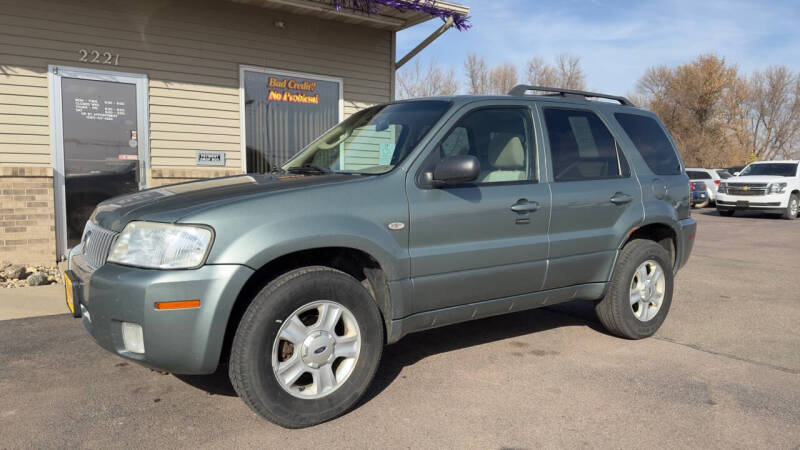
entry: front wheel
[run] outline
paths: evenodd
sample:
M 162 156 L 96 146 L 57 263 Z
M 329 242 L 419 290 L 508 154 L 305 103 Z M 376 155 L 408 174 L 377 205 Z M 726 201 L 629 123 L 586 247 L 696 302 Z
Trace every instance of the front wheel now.
M 356 279 L 335 269 L 314 266 L 294 270 L 274 280 L 255 296 L 245 313 L 237 329 L 232 346 L 229 370 L 231 381 L 237 393 L 252 410 L 273 423 L 289 428 L 307 427 L 335 418 L 350 409 L 366 391 L 376 372 L 382 352 L 384 333 L 380 312 L 370 294 Z
M 601 322 L 610 333 L 629 339 L 639 339 L 651 336 L 656 332 L 664 321 L 670 308 L 673 289 L 673 275 L 670 255 L 662 246 L 651 240 L 636 239 L 628 243 L 621 251 L 605 296 L 596 306 L 596 311 Z
M 798 204 L 800 201 L 797 194 L 791 194 L 789 201 L 785 210 L 782 217 L 788 220 L 794 220 L 798 215 L 798 208 L 799 208 Z

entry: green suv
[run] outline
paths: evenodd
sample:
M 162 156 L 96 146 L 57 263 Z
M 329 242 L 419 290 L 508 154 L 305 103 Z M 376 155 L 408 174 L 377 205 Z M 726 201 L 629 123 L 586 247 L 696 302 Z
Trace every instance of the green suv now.
M 675 146 L 657 117 L 619 96 L 519 85 L 506 96 L 453 96 L 394 102 L 364 109 L 335 126 L 271 174 L 255 174 L 170 185 L 107 200 L 97 207 L 86 226 L 81 243 L 70 251 L 67 303 L 101 347 L 146 366 L 179 374 L 209 374 L 226 365 L 234 388 L 249 407 L 267 419 L 286 427 L 306 427 L 341 415 L 361 398 L 376 373 L 384 346 L 416 331 L 578 299 L 596 301 L 597 316 L 611 333 L 631 340 L 650 336 L 661 326 L 670 308 L 674 277 L 691 253 L 697 223 L 690 216 L 689 180 Z

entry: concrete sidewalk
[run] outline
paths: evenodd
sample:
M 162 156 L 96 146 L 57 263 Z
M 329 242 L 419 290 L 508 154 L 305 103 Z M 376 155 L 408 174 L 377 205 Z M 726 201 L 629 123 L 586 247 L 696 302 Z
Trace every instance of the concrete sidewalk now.
M 66 304 L 63 284 L 54 284 L 45 286 L 18 288 L 0 288 L 0 320 L 24 318 L 68 313 L 68 308 Z

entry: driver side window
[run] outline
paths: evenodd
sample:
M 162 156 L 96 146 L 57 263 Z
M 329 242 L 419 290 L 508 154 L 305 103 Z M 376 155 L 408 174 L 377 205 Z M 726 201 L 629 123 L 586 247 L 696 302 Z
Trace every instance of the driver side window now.
M 477 110 L 466 114 L 437 146 L 440 159 L 451 156 L 462 155 L 475 156 L 479 161 L 481 170 L 476 183 L 482 184 L 489 183 L 530 181 L 535 180 L 536 168 L 533 147 L 533 129 L 528 108 L 518 108 L 490 108 Z

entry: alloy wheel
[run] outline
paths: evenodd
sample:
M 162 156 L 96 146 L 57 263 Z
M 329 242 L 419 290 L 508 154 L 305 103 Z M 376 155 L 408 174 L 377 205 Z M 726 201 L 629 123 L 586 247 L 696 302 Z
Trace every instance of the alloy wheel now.
M 630 303 L 633 314 L 639 320 L 645 322 L 651 320 L 658 312 L 664 299 L 665 293 L 665 282 L 663 269 L 659 263 L 653 260 L 649 260 L 642 263 L 635 271 L 630 284 Z
M 343 385 L 352 372 L 358 359 L 361 347 L 361 335 L 358 324 L 353 315 L 345 306 L 332 301 L 324 300 L 309 303 L 297 309 L 282 324 L 273 344 L 272 357 L 272 367 L 278 382 L 285 391 L 296 397 L 304 399 L 315 399 L 327 396 Z

